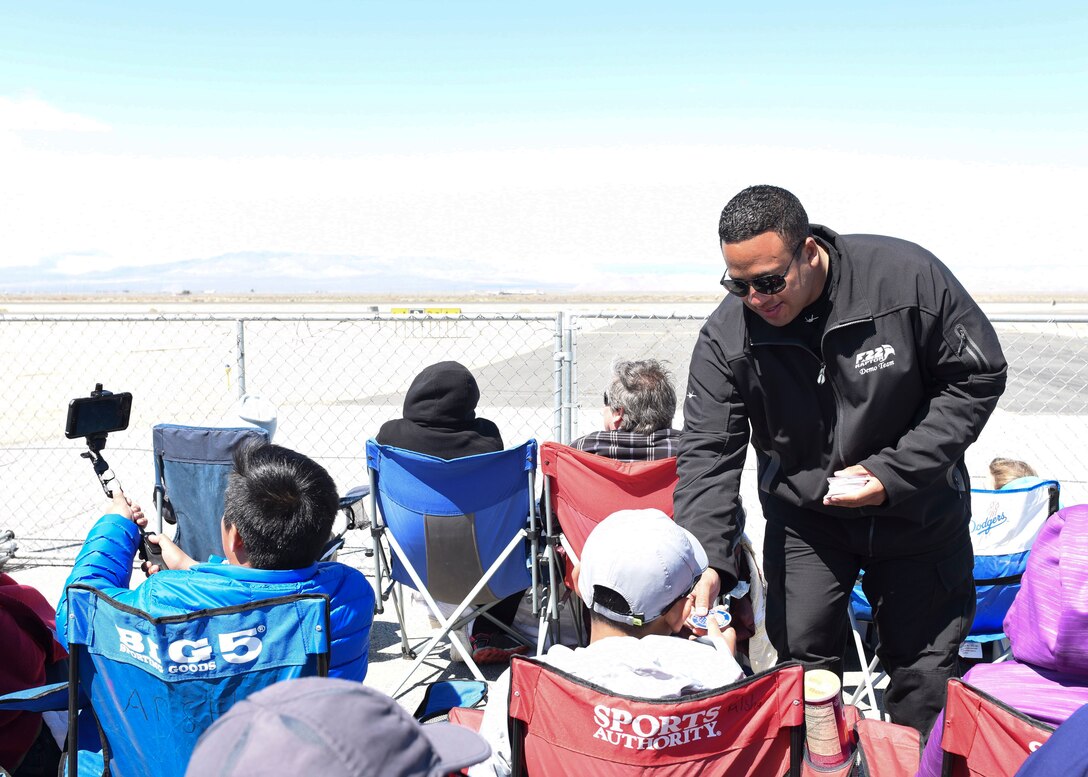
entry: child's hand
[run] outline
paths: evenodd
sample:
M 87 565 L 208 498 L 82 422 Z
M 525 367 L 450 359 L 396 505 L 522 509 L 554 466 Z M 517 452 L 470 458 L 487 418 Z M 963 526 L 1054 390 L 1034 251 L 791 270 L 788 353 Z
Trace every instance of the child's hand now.
M 126 496 L 120 489 L 116 489 L 111 504 L 112 513 L 113 512 L 135 522 L 141 529 L 147 526 L 147 519 L 144 515 L 141 507 Z

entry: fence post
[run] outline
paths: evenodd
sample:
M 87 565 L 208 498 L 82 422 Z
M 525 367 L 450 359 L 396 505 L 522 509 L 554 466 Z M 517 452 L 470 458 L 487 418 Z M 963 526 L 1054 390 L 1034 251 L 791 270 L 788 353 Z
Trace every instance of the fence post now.
M 569 438 L 566 444 L 579 437 L 579 421 L 578 421 L 580 406 L 578 379 L 578 360 L 577 356 L 579 320 L 577 316 L 572 316 L 569 327 L 570 337 L 569 353 L 570 357 L 570 386 L 569 409 L 570 427 Z
M 246 392 L 245 377 L 245 357 L 244 334 L 244 319 L 238 319 L 236 322 L 236 353 L 238 394 L 239 398 L 243 397 Z
M 554 397 L 553 398 L 554 407 L 553 418 L 553 438 L 562 443 L 563 415 L 563 369 L 564 353 L 563 348 L 564 332 L 563 321 L 564 313 L 557 312 L 555 320 L 556 324 L 553 357 Z
M 561 442 L 568 445 L 572 439 L 571 433 L 572 429 L 571 416 L 572 405 L 571 396 L 572 385 L 571 381 L 572 361 L 572 331 L 570 327 L 570 319 L 567 315 L 567 324 L 563 329 L 563 377 L 562 416 L 563 424 Z

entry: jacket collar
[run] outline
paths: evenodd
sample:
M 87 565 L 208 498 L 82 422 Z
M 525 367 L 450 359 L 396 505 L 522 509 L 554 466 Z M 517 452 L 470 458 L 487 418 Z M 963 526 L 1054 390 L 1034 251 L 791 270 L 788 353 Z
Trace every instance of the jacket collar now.
M 831 292 L 831 312 L 824 332 L 837 326 L 873 318 L 868 297 L 863 288 L 852 259 L 839 234 L 822 225 L 811 224 L 812 234 L 829 254 L 830 260 L 835 264 L 836 280 Z M 747 344 L 778 343 L 793 343 L 804 345 L 798 339 L 785 335 L 782 329 L 766 322 L 758 315 L 743 307 L 743 316 L 748 333 Z
M 317 564 L 302 568 L 289 570 L 273 570 L 261 569 L 232 565 L 216 556 L 212 556 L 207 563 L 196 564 L 191 571 L 214 574 L 246 582 L 271 584 L 303 582 L 312 578 L 317 572 Z

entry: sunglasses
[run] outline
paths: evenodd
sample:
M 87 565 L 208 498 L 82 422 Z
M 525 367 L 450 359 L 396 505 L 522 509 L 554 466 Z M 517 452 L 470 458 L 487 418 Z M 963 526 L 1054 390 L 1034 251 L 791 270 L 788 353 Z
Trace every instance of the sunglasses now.
M 607 391 L 606 390 L 603 394 L 603 404 L 606 406 L 611 406 L 611 404 L 609 396 Z
M 748 297 L 750 287 L 761 295 L 768 296 L 777 294 L 785 289 L 790 268 L 799 255 L 805 241 L 803 240 L 794 251 L 790 261 L 782 273 L 778 274 L 769 274 L 748 280 L 736 280 L 728 277 L 728 270 L 719 282 L 728 293 L 741 297 Z

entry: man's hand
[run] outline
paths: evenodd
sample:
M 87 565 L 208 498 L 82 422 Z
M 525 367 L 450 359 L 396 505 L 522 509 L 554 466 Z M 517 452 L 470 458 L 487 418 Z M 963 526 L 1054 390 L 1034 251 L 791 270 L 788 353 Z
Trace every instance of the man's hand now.
M 694 606 L 692 611 L 694 615 L 706 615 L 714 604 L 720 593 L 721 581 L 717 571 L 709 567 L 701 576 L 693 591 L 695 597 Z
M 719 628 L 714 618 L 708 618 L 707 623 L 707 635 L 715 644 L 718 650 L 727 649 L 731 655 L 735 655 L 736 645 L 736 634 L 735 629 L 731 626 L 727 626 L 724 632 Z
M 144 515 L 141 507 L 126 496 L 120 489 L 116 489 L 111 503 L 111 511 L 134 522 L 138 526 L 142 529 L 147 526 L 147 519 Z
M 164 534 L 148 535 L 148 541 L 158 545 L 165 565 L 167 569 L 176 570 L 182 569 L 186 570 L 198 563 L 184 552 L 180 547 Z M 146 575 L 150 576 L 162 570 L 159 565 L 151 565 L 145 561 L 141 566 Z
M 869 478 L 868 482 L 861 488 L 853 493 L 834 496 L 825 496 L 822 502 L 826 505 L 853 508 L 879 505 L 885 503 L 887 496 L 884 487 L 880 481 L 861 465 L 855 465 L 835 472 L 834 476 L 865 476 Z

